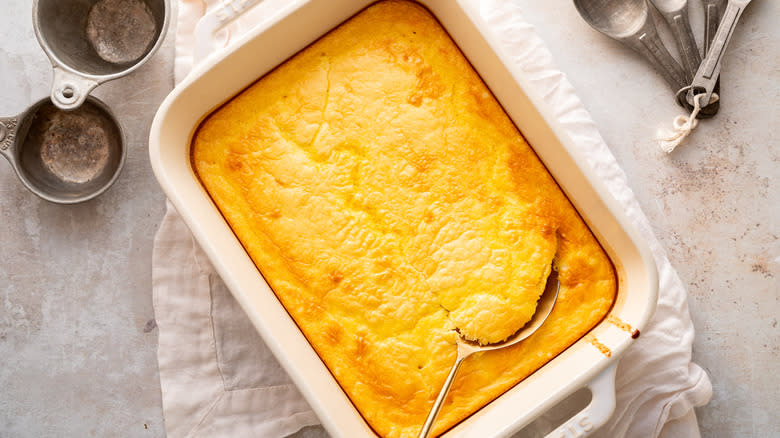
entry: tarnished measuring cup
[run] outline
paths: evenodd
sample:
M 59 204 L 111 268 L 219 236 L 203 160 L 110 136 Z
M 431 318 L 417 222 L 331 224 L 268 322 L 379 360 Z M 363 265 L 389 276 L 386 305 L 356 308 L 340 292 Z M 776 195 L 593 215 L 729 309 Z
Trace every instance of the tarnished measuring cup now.
M 138 68 L 152 57 L 161 44 L 169 24 L 170 0 L 33 0 L 33 25 L 38 41 L 53 64 L 53 79 L 51 99 L 59 108 L 68 110 L 76 108 L 83 103 L 91 91 L 100 84 L 126 75 Z
M 118 177 L 125 160 L 124 137 L 120 126 L 106 105 L 94 97 L 88 97 L 79 108 L 67 111 L 59 109 L 47 98 L 39 101 L 16 117 L 0 118 L 0 153 L 9 161 L 22 183 L 31 191 L 43 199 L 60 204 L 74 204 L 94 198 L 109 188 Z

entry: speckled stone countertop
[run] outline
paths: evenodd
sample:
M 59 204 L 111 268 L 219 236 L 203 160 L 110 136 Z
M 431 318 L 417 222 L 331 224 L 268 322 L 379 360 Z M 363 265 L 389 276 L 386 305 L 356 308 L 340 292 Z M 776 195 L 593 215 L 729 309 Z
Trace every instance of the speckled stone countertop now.
M 668 157 L 652 142 L 657 129 L 679 113 L 663 80 L 633 53 L 587 27 L 568 0 L 543 1 L 517 0 L 550 48 L 560 69 L 567 74 L 629 178 L 629 182 L 690 293 L 690 310 L 697 330 L 693 356 L 711 375 L 715 395 L 708 406 L 696 409 L 703 437 L 780 437 L 780 339 L 777 278 L 780 274 L 780 141 L 777 130 L 780 95 L 780 1 L 754 1 L 745 13 L 724 62 L 721 112 L 715 119 L 702 122 L 688 143 Z M 172 88 L 173 44 L 171 35 L 155 58 L 129 77 L 99 87 L 95 95 L 111 105 L 127 133 L 128 155 L 125 169 L 116 185 L 100 198 L 77 206 L 57 206 L 38 199 L 23 188 L 7 164 L 0 164 L 0 430 L 0 437 L 77 437 L 94 436 L 163 437 L 164 433 L 156 356 L 157 335 L 151 299 L 151 257 L 153 236 L 164 212 L 164 198 L 152 175 L 147 154 L 148 131 L 157 106 Z M 30 0 L 4 0 L 0 28 L 0 116 L 14 115 L 48 94 L 51 72 L 32 32 Z M 319 428 L 309 428 L 299 436 L 324 436 Z

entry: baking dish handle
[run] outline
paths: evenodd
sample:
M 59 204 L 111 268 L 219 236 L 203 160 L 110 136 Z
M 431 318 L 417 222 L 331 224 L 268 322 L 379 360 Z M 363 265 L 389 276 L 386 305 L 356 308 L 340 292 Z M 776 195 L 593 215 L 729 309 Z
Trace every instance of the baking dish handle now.
M 583 438 L 589 436 L 605 423 L 611 416 L 616 406 L 615 385 L 615 374 L 617 364 L 612 364 L 598 375 L 587 385 L 592 394 L 591 402 L 582 410 L 545 437 L 548 438 Z
M 216 37 L 219 30 L 228 25 L 245 12 L 265 0 L 230 0 L 221 2 L 219 6 L 205 14 L 196 25 L 195 32 L 195 63 L 200 62 L 215 50 Z

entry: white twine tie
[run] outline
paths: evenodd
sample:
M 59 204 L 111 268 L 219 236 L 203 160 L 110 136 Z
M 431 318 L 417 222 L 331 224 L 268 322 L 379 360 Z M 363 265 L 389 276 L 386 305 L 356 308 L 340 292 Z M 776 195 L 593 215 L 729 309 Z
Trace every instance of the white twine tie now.
M 701 109 L 701 104 L 700 99 L 706 95 L 702 93 L 694 95 L 694 108 L 689 116 L 680 115 L 675 118 L 673 122 L 673 132 L 663 128 L 659 133 L 658 140 L 661 148 L 665 153 L 670 153 L 685 140 L 692 131 L 697 127 L 698 123 L 697 116 Z M 709 104 L 716 102 L 719 98 L 718 93 L 712 93 Z

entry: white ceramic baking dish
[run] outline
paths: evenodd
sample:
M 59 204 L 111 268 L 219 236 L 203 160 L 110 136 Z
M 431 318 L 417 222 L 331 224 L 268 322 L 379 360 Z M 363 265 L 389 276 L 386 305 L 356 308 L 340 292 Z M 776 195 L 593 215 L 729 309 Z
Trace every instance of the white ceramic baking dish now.
M 597 179 L 549 109 L 504 54 L 478 14 L 463 0 L 420 0 L 436 16 L 496 96 L 593 231 L 615 264 L 619 280 L 618 295 L 610 315 L 585 336 L 535 373 L 449 431 L 444 437 L 510 436 L 570 394 L 587 385 L 594 394 L 589 405 L 549 435 L 553 437 L 585 437 L 607 420 L 614 409 L 614 373 L 616 360 L 650 319 L 657 299 L 657 273 L 650 252 L 602 183 Z M 289 2 L 265 15 L 264 20 L 225 50 L 216 53 L 197 65 L 186 79 L 164 100 L 153 122 L 150 139 L 151 162 L 158 181 L 244 310 L 333 437 L 376 437 L 271 290 L 196 177 L 190 165 L 190 140 L 203 118 L 267 72 L 375 0 L 301 0 Z M 216 31 L 259 0 L 232 0 L 206 17 L 198 28 L 199 53 L 206 53 Z

